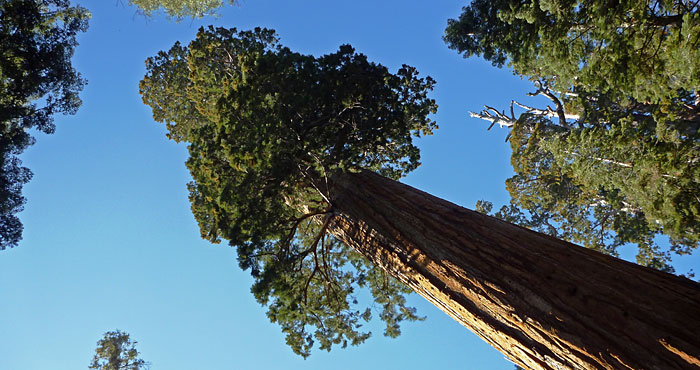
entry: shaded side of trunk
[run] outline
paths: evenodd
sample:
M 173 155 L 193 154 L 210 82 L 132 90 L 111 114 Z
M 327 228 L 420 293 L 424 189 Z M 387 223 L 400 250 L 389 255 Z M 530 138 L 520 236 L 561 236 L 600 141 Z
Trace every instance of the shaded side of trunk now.
M 699 369 L 700 362 L 700 285 L 690 280 L 636 265 L 495 219 L 461 207 L 408 186 L 369 172 L 341 174 L 335 177 L 331 194 L 336 212 L 329 229 L 333 234 L 396 277 L 521 366 L 532 369 Z

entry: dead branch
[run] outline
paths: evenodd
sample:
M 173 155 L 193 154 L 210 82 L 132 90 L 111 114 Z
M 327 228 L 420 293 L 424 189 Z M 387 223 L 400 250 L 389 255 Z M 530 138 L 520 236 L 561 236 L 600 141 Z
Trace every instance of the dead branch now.
M 560 125 L 563 127 L 569 128 L 570 126 L 566 120 L 566 116 L 563 105 L 561 102 L 543 82 L 537 81 L 535 84 L 538 89 L 535 92 L 526 94 L 529 96 L 533 96 L 542 95 L 546 97 L 550 100 L 555 104 L 556 109 L 555 111 L 559 119 Z M 552 109 L 548 107 L 548 109 Z

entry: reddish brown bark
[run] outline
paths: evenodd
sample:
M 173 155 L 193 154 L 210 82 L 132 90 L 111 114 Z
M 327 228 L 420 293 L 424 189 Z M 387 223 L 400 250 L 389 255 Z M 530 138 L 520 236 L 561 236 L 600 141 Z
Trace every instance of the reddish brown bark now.
M 332 198 L 337 215 L 329 225 L 332 233 L 405 283 L 521 366 L 532 369 L 700 369 L 700 284 L 684 278 L 636 265 L 486 216 L 369 172 L 335 176 Z

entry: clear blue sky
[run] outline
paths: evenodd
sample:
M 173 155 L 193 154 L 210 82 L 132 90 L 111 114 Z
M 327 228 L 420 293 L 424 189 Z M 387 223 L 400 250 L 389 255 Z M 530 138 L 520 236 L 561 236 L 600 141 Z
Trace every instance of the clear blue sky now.
M 306 361 L 290 352 L 277 326 L 270 323 L 249 292 L 250 276 L 238 268 L 233 248 L 203 242 L 190 212 L 185 185 L 190 178 L 184 166 L 185 147 L 166 140 L 163 127 L 153 122 L 149 109 L 141 103 L 137 83 L 145 74 L 144 60 L 179 40 L 187 44 L 201 24 L 243 28 L 262 26 L 277 29 L 282 43 L 297 51 L 318 55 L 334 51 L 345 42 L 394 71 L 405 62 L 438 80 L 433 96 L 439 105 L 437 134 L 420 141 L 424 165 L 404 180 L 411 185 L 469 208 L 479 199 L 489 199 L 500 205 L 508 200 L 503 181 L 512 173 L 504 130 L 486 131 L 486 122 L 468 118 L 467 110 L 479 110 L 483 103 L 505 108 L 511 99 L 523 99 L 531 85 L 478 59 L 464 60 L 440 40 L 448 18 L 458 16 L 464 1 L 448 0 L 433 2 L 396 0 L 339 2 L 315 0 L 248 0 L 222 10 L 220 18 L 174 23 L 162 17 L 146 19 L 118 0 L 82 2 L 93 14 L 89 30 L 81 36 L 73 64 L 90 81 L 81 96 L 85 102 L 76 116 L 58 117 L 55 135 L 38 135 L 38 142 L 22 156 L 36 176 L 24 189 L 28 202 L 21 218 L 25 226 L 24 239 L 17 248 L 0 252 L 0 370 L 39 370 L 86 369 L 94 352 L 95 344 L 105 331 L 119 329 L 129 332 L 152 369 L 513 369 L 501 354 L 415 294 L 410 300 L 428 320 L 403 326 L 403 336 L 394 340 L 382 337 L 381 328 L 363 345 L 329 353 L 316 351 Z M 680 273 L 700 265 L 697 254 L 677 262 Z

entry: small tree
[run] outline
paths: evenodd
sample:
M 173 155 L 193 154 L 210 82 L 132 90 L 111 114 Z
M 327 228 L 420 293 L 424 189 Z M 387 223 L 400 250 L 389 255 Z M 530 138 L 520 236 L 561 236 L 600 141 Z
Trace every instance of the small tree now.
M 210 15 L 215 15 L 216 10 L 221 7 L 227 2 L 231 4 L 236 4 L 237 0 L 129 0 L 129 4 L 136 5 L 143 14 L 147 16 L 151 16 L 160 10 L 164 11 L 169 16 L 178 20 L 188 17 L 199 18 Z
M 139 358 L 139 353 L 135 348 L 137 341 L 132 341 L 127 333 L 116 330 L 105 333 L 104 337 L 97 342 L 96 353 L 88 369 L 101 370 L 138 370 L 147 369 L 149 365 L 147 362 Z

